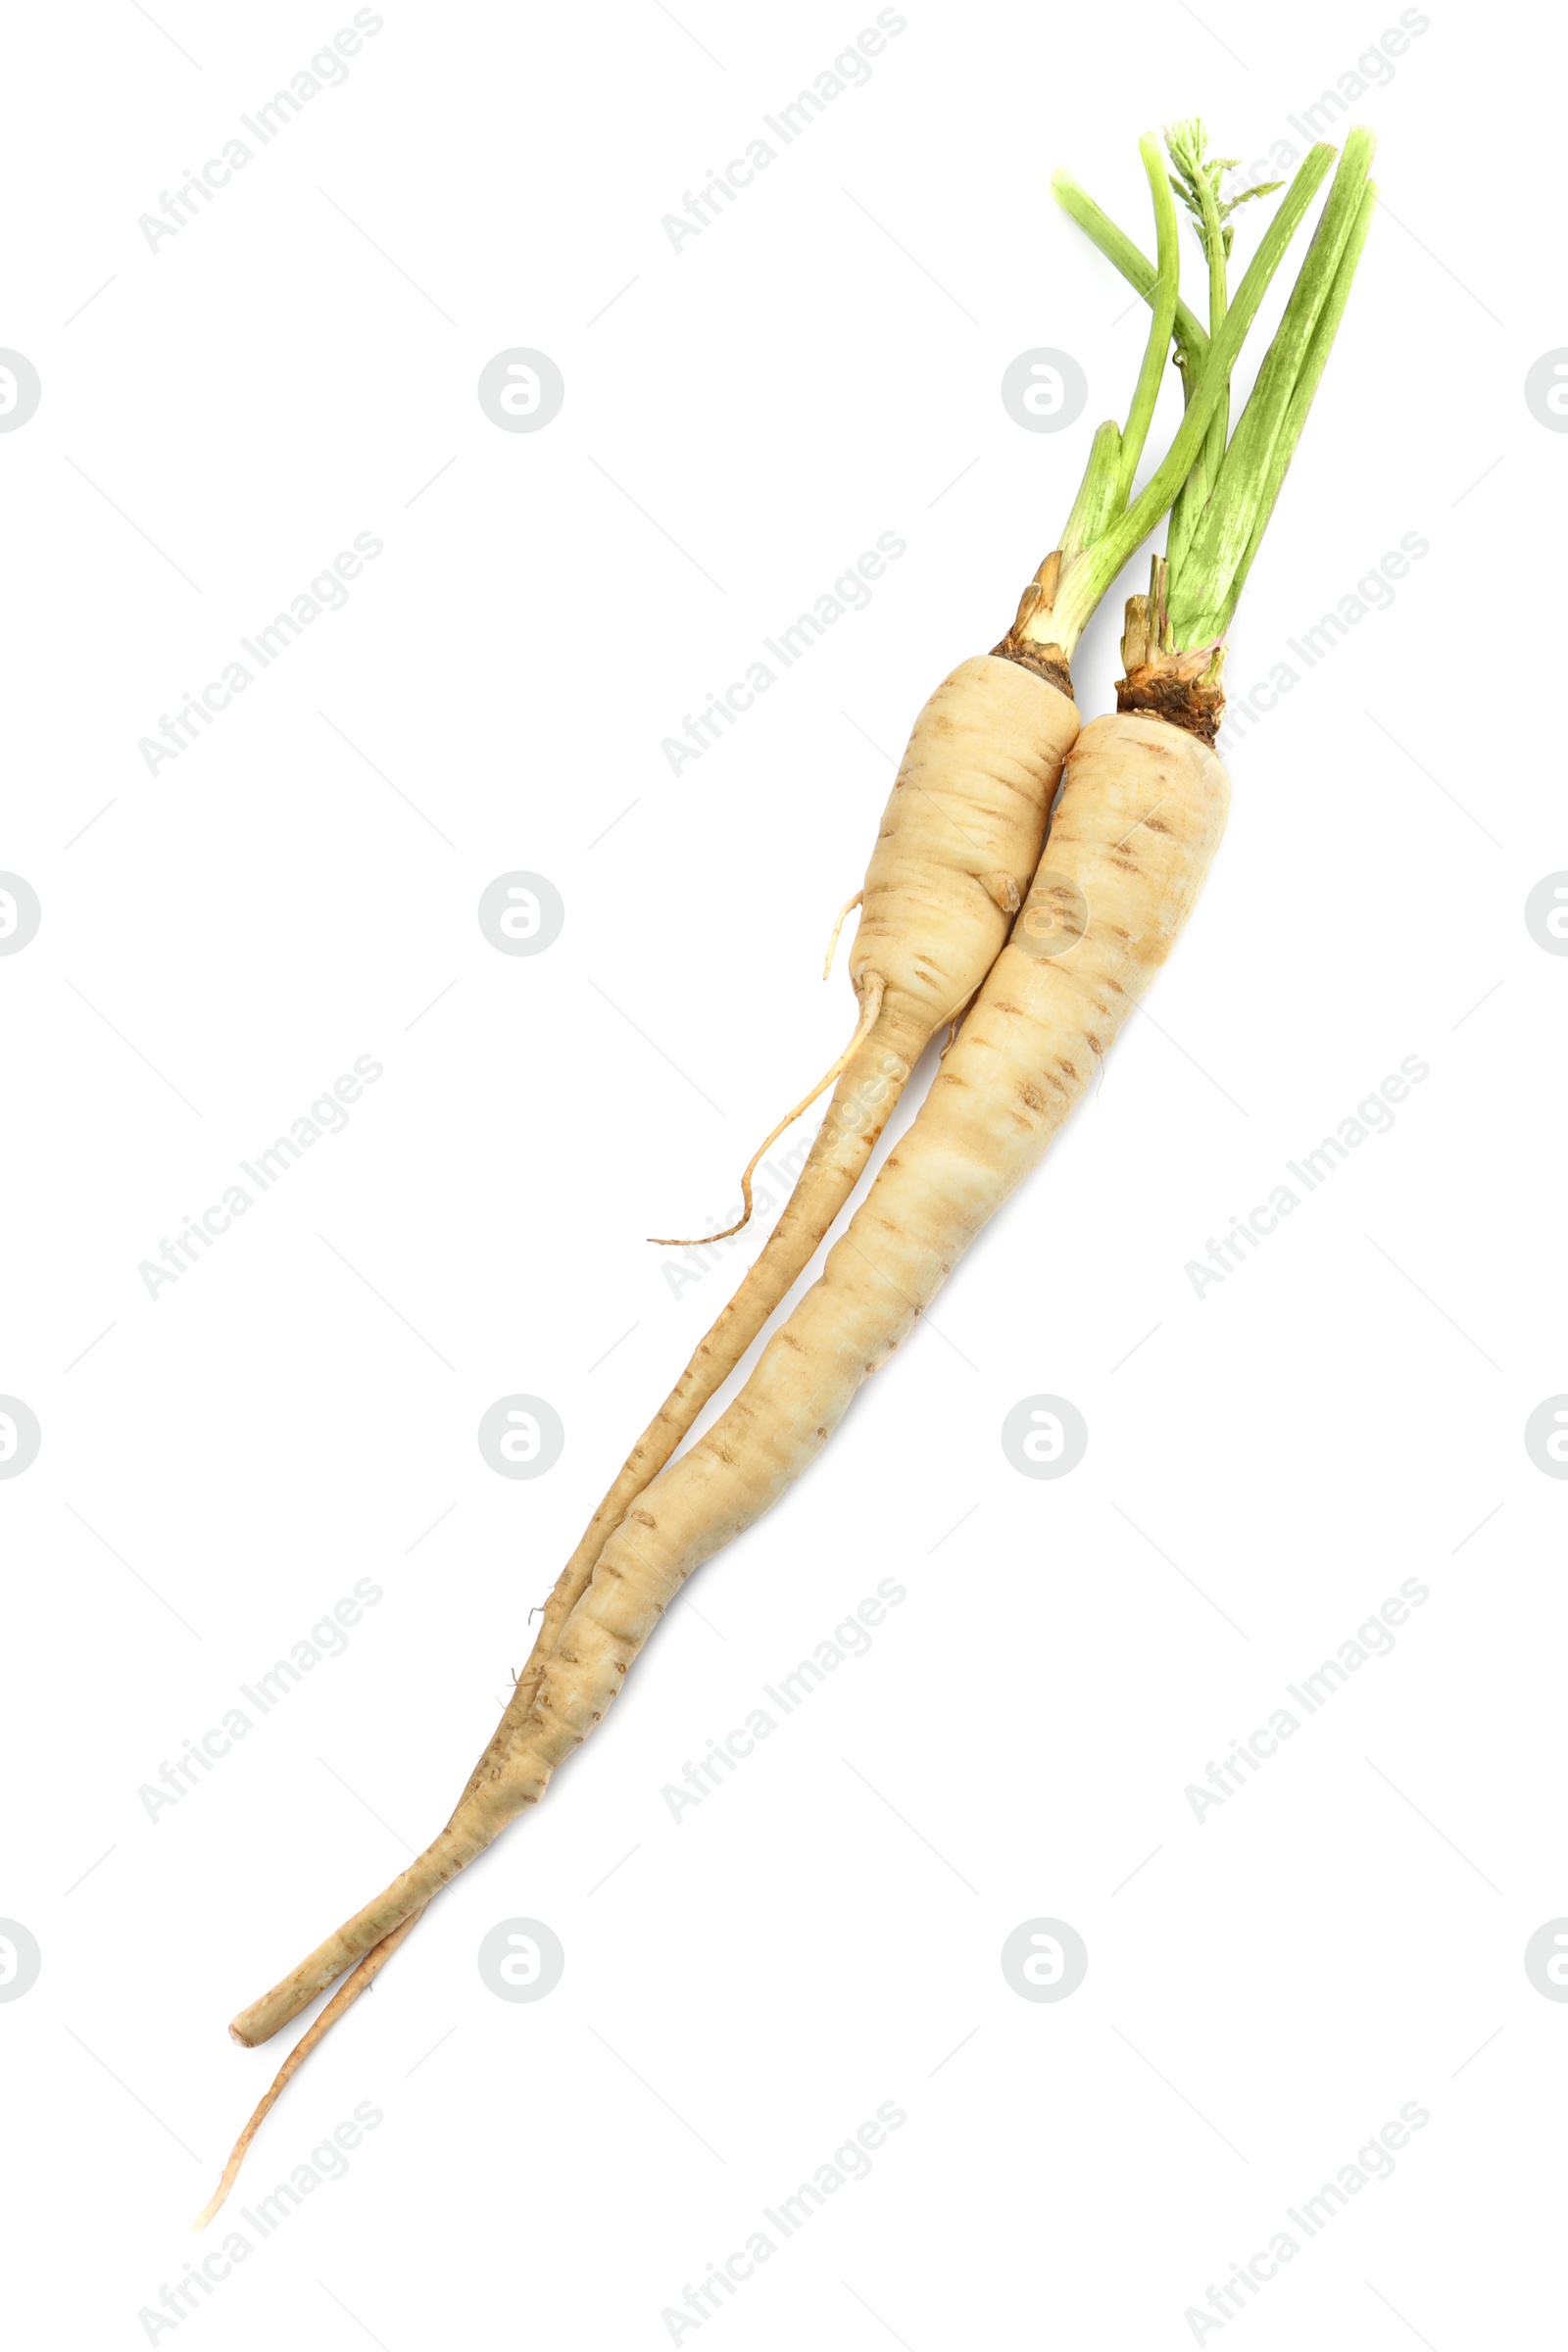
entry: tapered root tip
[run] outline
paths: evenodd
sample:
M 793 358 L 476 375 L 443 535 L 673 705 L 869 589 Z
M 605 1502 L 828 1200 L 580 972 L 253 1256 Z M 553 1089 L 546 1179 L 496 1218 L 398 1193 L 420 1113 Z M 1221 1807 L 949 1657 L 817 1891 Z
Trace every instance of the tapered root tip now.
M 193 2224 L 193 2231 L 199 2233 L 205 2230 L 226 2199 L 232 2181 L 226 2177 L 208 2204 L 196 2218 Z
M 304 2055 L 303 2048 L 292 2056 L 251 2117 L 234 2147 L 216 2190 L 193 2224 L 195 2233 L 204 2230 L 226 2200 L 245 2155 L 255 2134 L 288 2078 Z
M 720 1240 L 730 1238 L 739 1233 L 749 1221 L 752 1212 L 749 1204 L 745 1214 L 731 1227 L 697 1237 L 645 1237 L 650 1246 L 676 1249 L 700 1248 Z
M 422 1904 L 365 1955 L 318 2017 L 286 2057 L 270 2087 L 253 2112 L 234 2146 L 214 2196 L 195 2221 L 195 2231 L 203 2230 L 226 2199 L 252 2140 L 286 2084 L 335 2022 L 368 1986 L 422 1916 Z M 227 2028 L 231 2038 L 248 2048 L 255 2043 L 239 2029 L 246 2011 Z
M 733 1225 L 720 1231 L 688 1240 L 647 1236 L 651 1245 L 665 1248 L 692 1248 L 730 1238 L 743 1230 L 753 1216 L 753 1174 L 765 1153 L 792 1123 L 801 1116 L 841 1074 L 868 1034 L 881 1011 L 886 983 L 880 974 L 870 973 L 859 985 L 861 1009 L 851 1042 L 809 1092 L 781 1118 L 753 1155 L 741 1177 L 743 1213 Z

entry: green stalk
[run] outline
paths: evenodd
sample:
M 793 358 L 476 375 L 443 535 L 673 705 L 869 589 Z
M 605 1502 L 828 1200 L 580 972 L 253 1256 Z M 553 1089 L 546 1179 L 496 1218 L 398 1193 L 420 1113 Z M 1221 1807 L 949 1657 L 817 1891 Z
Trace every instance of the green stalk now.
M 1238 158 L 1210 157 L 1204 123 L 1197 118 L 1167 125 L 1166 144 L 1173 168 L 1172 184 L 1193 217 L 1207 268 L 1210 338 L 1218 331 L 1226 312 L 1227 268 L 1233 243 L 1232 216 L 1244 205 L 1276 192 L 1279 181 L 1226 190 L 1226 175 L 1238 169 Z M 1211 420 L 1203 450 L 1172 506 L 1167 544 L 1167 567 L 1176 569 L 1197 528 L 1225 456 L 1230 409 L 1228 389 Z
M 1207 502 L 1217 468 L 1212 456 L 1212 431 L 1205 437 L 1195 464 L 1173 501 L 1167 527 L 1167 563 L 1180 564 L 1198 528 Z M 1227 396 L 1222 405 L 1228 415 L 1228 386 Z
M 1210 341 L 1218 332 L 1226 317 L 1228 240 L 1205 153 L 1201 122 L 1194 122 L 1167 133 L 1176 161 L 1178 136 L 1185 138 L 1189 182 L 1199 198 L 1199 236 L 1207 262 Z M 1167 561 L 1173 564 L 1191 540 L 1224 460 L 1229 430 L 1230 398 L 1228 382 L 1209 425 L 1200 457 L 1173 504 L 1167 534 Z
M 1079 223 L 1096 246 L 1144 299 L 1152 302 L 1159 277 L 1155 267 L 1063 169 L 1052 175 L 1051 188 L 1065 211 Z M 1195 315 L 1178 294 L 1173 326 L 1177 363 L 1191 391 L 1207 357 L 1209 338 Z
M 1065 662 L 1077 637 L 1061 642 L 1051 616 L 1061 582 L 1082 566 L 1124 513 L 1154 407 L 1178 306 L 1180 254 L 1175 209 L 1155 139 L 1149 134 L 1140 143 L 1154 208 L 1159 270 L 1151 273 L 1149 292 L 1152 315 L 1142 365 L 1125 429 L 1108 419 L 1097 428 L 1079 489 L 1056 545 L 1025 590 L 1011 630 L 997 650 L 1046 657 L 1054 651 Z
M 1271 470 L 1273 453 L 1313 343 L 1314 334 L 1361 210 L 1375 141 L 1370 130 L 1352 129 L 1298 278 L 1211 489 L 1200 524 L 1165 582 L 1172 645 L 1179 651 L 1202 644 L 1219 633 L 1211 624 L 1216 612 L 1235 610 L 1230 591 L 1254 534 Z
M 1079 554 L 1101 536 L 1121 506 L 1118 496 L 1121 461 L 1121 432 L 1114 420 L 1106 420 L 1097 428 L 1082 482 L 1057 545 L 1064 560 Z
M 1222 601 L 1213 612 L 1211 634 L 1217 637 L 1225 635 L 1298 442 L 1341 319 L 1377 204 L 1377 186 L 1369 179 L 1325 302 L 1263 475 L 1251 534 Z
M 1073 566 L 1065 566 L 1053 612 L 1054 639 L 1069 657 L 1092 612 L 1127 560 L 1167 509 L 1197 458 L 1248 330 L 1291 240 L 1334 158 L 1334 148 L 1318 142 L 1299 168 L 1247 270 L 1192 396 L 1181 427 L 1160 466 L 1116 525 Z
M 1152 198 L 1156 228 L 1157 282 L 1151 297 L 1152 316 L 1142 368 L 1122 437 L 1118 482 L 1120 507 L 1127 503 L 1156 403 L 1174 324 L 1180 274 L 1179 234 L 1174 202 L 1158 138 L 1147 133 L 1139 143 Z
M 1202 240 L 1208 265 L 1209 331 L 1211 341 L 1222 326 L 1227 309 L 1226 264 L 1227 260 L 1226 238 L 1212 185 L 1206 172 L 1199 173 L 1199 184 L 1202 206 Z M 1229 389 L 1228 384 L 1210 424 L 1205 447 L 1205 462 L 1216 475 L 1225 454 L 1229 422 Z
M 1158 272 L 1143 252 L 1064 170 L 1055 171 L 1051 183 L 1057 200 L 1136 291 L 1152 304 L 1158 283 Z M 1210 337 L 1183 300 L 1178 295 L 1173 325 L 1176 365 L 1182 376 L 1184 401 L 1190 401 L 1208 354 Z M 1168 530 L 1171 545 L 1185 545 L 1196 526 L 1208 491 L 1209 478 L 1201 460 L 1185 481 L 1172 506 Z

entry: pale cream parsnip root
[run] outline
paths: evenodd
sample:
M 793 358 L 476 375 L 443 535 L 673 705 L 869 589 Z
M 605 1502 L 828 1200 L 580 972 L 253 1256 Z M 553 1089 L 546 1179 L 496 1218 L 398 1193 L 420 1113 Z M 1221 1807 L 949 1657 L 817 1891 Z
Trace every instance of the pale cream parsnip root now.
M 1012 659 L 988 654 L 962 662 L 932 695 L 917 718 L 884 811 L 864 882 L 849 968 L 864 1025 L 844 1065 L 825 1118 L 774 1231 L 622 1465 L 558 1580 L 497 1739 L 525 1721 L 562 1625 L 585 1589 L 601 1546 L 639 1494 L 664 1466 L 807 1266 L 858 1181 L 914 1066 L 933 1036 L 968 1002 L 996 959 L 1037 866 L 1050 809 L 1081 720 L 1072 700 L 1049 679 Z M 475 1769 L 474 1781 L 490 1762 L 495 1741 Z
M 888 1158 L 816 1281 L 772 1338 L 738 1396 L 689 1451 L 649 1485 L 600 1550 L 584 1593 L 564 1619 L 525 1714 L 511 1707 L 446 1829 L 424 1854 L 229 2029 L 246 2044 L 268 2037 L 417 1909 L 546 1788 L 553 1773 L 606 1714 L 643 1644 L 693 1570 L 766 1511 L 823 1447 L 862 1383 L 903 1341 L 971 1241 L 1037 1162 L 1084 1091 L 1191 911 L 1223 831 L 1230 790 L 1221 763 L 1199 739 L 1157 718 L 1122 713 L 1087 725 L 1070 754 L 1047 850 L 1011 941 L 999 956 L 912 1124 Z M 1061 954 L 1044 956 L 1024 942 L 1060 938 L 1062 898 L 1089 912 Z

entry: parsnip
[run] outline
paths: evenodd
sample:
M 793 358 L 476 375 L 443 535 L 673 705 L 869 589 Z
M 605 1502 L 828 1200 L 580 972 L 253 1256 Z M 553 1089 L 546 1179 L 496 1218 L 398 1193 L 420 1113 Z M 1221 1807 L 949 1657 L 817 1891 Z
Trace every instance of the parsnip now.
M 1178 299 L 1175 214 L 1157 141 L 1146 137 L 1140 150 L 1154 201 L 1159 258 L 1139 283 L 1152 309 L 1151 331 L 1125 429 L 1102 423 L 1061 539 L 1023 592 L 1013 623 L 990 659 L 1070 692 L 1070 660 L 1084 628 L 1126 558 L 1178 497 L 1228 393 L 1229 372 L 1272 276 L 1334 156 L 1320 143 L 1306 157 L 1245 276 L 1216 351 L 1204 339 L 1204 368 L 1188 370 L 1189 413 L 1181 436 L 1134 505 L 1130 496 L 1171 333 L 1191 318 Z M 496 1738 L 525 1721 L 562 1626 L 582 1592 L 604 1541 L 648 1482 L 665 1463 L 807 1265 L 863 1170 L 916 1057 L 897 1043 L 887 1048 L 873 1026 L 850 1058 L 806 1167 L 769 1242 L 623 1464 L 558 1581 Z M 922 1044 L 968 997 L 955 992 L 936 1018 L 930 1016 L 941 990 L 920 986 L 926 933 L 939 941 L 950 891 L 933 859 L 916 855 L 946 838 L 925 831 L 905 794 L 910 783 L 929 793 L 928 765 L 941 733 L 930 704 L 917 726 L 872 859 L 852 964 L 858 990 L 883 976 L 926 1025 Z M 966 691 L 959 716 L 968 776 L 984 778 L 984 698 Z M 1045 721 L 1016 680 L 998 706 Z M 950 951 L 944 956 L 944 979 L 957 981 L 960 959 Z
M 1001 650 L 1013 660 L 1051 666 L 1073 642 L 1108 583 L 1146 531 L 1167 509 L 1197 458 L 1242 342 L 1275 270 L 1332 159 L 1333 149 L 1318 145 L 1303 163 L 1243 281 L 1189 402 L 1181 429 L 1155 475 L 1108 533 L 1097 530 L 1098 519 L 1118 510 L 1125 470 L 1116 426 L 1101 427 L 1066 533 L 1068 558 L 1052 555 L 1023 596 L 1015 622 Z M 268 2037 L 465 1866 L 531 1796 L 520 1792 L 537 1775 L 527 1762 L 537 1718 L 566 1720 L 574 1709 L 569 1685 L 581 1662 L 563 1642 L 595 1565 L 578 1546 L 578 1590 L 569 1592 L 564 1577 L 555 1596 L 559 1630 L 548 1651 L 543 1631 L 535 1648 L 532 1682 L 519 1681 L 447 1828 L 415 1865 L 267 1995 L 232 2021 L 230 2034 L 247 2045 Z M 959 1055 L 971 1023 L 991 1002 L 996 975 L 1025 951 L 1009 947 L 992 969 L 942 1070 L 945 1103 L 965 1088 L 968 1057 Z M 727 1424 L 765 1367 L 797 1345 L 788 1323 L 769 1347 L 742 1396 L 692 1455 L 711 1460 L 711 1441 Z M 878 1181 L 893 1177 L 919 1146 L 930 1099 Z M 735 1530 L 719 1525 L 697 1556 L 706 1557 Z M 1160 298 L 1164 331 L 1170 332 L 1170 289 Z M 623 1524 L 632 1531 L 641 1524 L 635 1504 Z M 1142 377 L 1134 411 L 1144 402 L 1148 385 Z M 678 1462 L 660 1476 L 677 1477 L 686 1466 Z M 1020 926 L 1034 908 L 1033 888 Z M 767 1452 L 765 1431 L 753 1440 Z M 1173 746 L 1187 740 L 1172 728 Z
M 285 2066 L 230 2160 L 225 2188 L 255 2126 L 307 2050 L 408 1932 L 433 1894 L 543 1792 L 558 1766 L 604 1716 L 650 1633 L 693 1570 L 770 1506 L 828 1440 L 863 1381 L 901 1344 L 969 1243 L 1036 1162 L 1080 1096 L 1190 913 L 1223 830 L 1229 786 L 1210 746 L 1222 705 L 1223 637 L 1318 382 L 1371 217 L 1370 137 L 1353 132 L 1301 274 L 1235 435 L 1221 455 L 1209 437 L 1243 335 L 1332 154 L 1316 148 L 1298 173 L 1229 309 L 1212 243 L 1225 214 L 1197 195 L 1210 267 L 1211 337 L 1199 367 L 1197 321 L 1176 312 L 1168 270 L 1160 269 L 1155 324 L 1187 347 L 1187 415 L 1164 463 L 1139 498 L 1128 503 L 1133 469 L 1115 426 L 1102 428 L 1064 541 L 1028 589 L 999 659 L 1049 680 L 1114 572 L 1181 489 L 1186 501 L 1147 595 L 1129 603 L 1118 714 L 1084 727 L 1068 756 L 1048 847 L 1011 938 L 995 958 L 921 1108 L 809 1291 L 772 1339 L 736 1399 L 681 1460 L 667 1461 L 612 1528 L 590 1529 L 556 1595 L 535 1655 L 446 1828 L 421 1857 L 230 2026 L 243 2043 L 266 2039 L 347 1969 L 355 1973 Z M 862 917 L 858 985 L 874 998 L 867 1038 L 894 991 L 930 1006 L 954 969 L 903 943 L 904 966 Z M 1065 947 L 1055 918 L 1064 900 L 1089 913 Z M 1185 124 L 1187 161 L 1205 169 L 1200 126 Z M 965 710 L 961 670 L 948 683 L 949 712 Z M 1041 707 L 1008 680 L 1032 728 Z M 1133 416 L 1152 406 L 1146 366 Z M 959 753 L 982 770 L 991 755 L 978 743 Z M 877 905 L 874 858 L 866 910 Z M 1042 934 L 1062 952 L 1038 954 Z
M 890 796 L 859 898 L 860 917 L 849 962 L 859 1017 L 825 1118 L 775 1230 L 617 1472 L 547 1599 L 531 1653 L 515 1683 L 508 1720 L 524 1718 L 564 1621 L 582 1593 L 604 1541 L 650 1480 L 664 1466 L 808 1263 L 859 1179 L 926 1044 L 969 1004 L 1001 948 L 1035 869 L 1048 812 L 1080 719 L 1071 698 L 1070 655 L 1119 563 L 1104 565 L 1105 544 L 1121 530 L 1152 416 L 1179 295 L 1176 215 L 1156 139 L 1147 137 L 1140 148 L 1153 202 L 1159 262 L 1150 283 L 1151 328 L 1125 426 L 1102 423 L 1060 539 L 1025 590 L 1013 626 L 990 655 L 963 662 L 921 710 Z M 750 1175 L 781 1128 L 775 1129 L 742 1175 L 743 1225 L 751 1213 Z M 1137 537 L 1158 519 L 1156 506 Z
M 823 1447 L 861 1384 L 899 1346 L 974 1237 L 1034 1165 L 1088 1084 L 1190 912 L 1223 831 L 1229 789 L 1220 761 L 1194 736 L 1154 718 L 1120 716 L 1092 721 L 1069 757 L 1045 866 L 1031 890 L 1016 936 L 1029 939 L 1029 912 L 1052 916 L 1063 882 L 1089 906 L 1088 928 L 1067 954 L 1046 959 L 1011 942 L 1002 951 L 911 1127 L 888 1158 L 813 1287 L 770 1341 L 741 1393 L 705 1436 L 656 1479 L 602 1548 L 585 1593 L 566 1618 L 527 1717 L 497 1744 L 435 1843 L 273 1989 L 235 2019 L 229 2032 L 246 2045 L 267 2038 L 412 1915 L 544 1791 L 555 1770 L 607 1713 L 633 1660 L 690 1573 L 776 1500 Z
M 1038 669 L 998 654 L 966 660 L 944 681 L 919 714 L 887 806 L 867 871 L 850 969 L 862 1018 L 827 1112 L 777 1226 L 604 1494 L 545 1606 L 533 1648 L 514 1689 L 514 1711 L 527 1709 L 566 1615 L 580 1596 L 606 1537 L 670 1456 L 804 1270 L 858 1182 L 929 1040 L 970 1000 L 1000 952 L 1035 869 L 1063 759 L 1079 731 L 1079 713 L 1069 695 Z

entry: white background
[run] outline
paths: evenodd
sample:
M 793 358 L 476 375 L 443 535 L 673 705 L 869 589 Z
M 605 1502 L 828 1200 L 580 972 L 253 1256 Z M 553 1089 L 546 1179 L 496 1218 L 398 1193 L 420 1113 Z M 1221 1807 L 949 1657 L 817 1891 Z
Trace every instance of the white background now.
M 530 1642 L 528 1623 L 606 1481 L 756 1244 L 678 1296 L 645 1236 L 715 1221 L 757 1138 L 844 1039 L 850 992 L 816 976 L 917 706 L 952 664 L 994 644 L 1065 514 L 1096 417 L 1125 408 L 1146 320 L 1047 192 L 1063 162 L 1148 243 L 1138 132 L 1194 109 L 1250 162 L 1398 19 L 1393 7 L 909 8 L 872 73 L 678 254 L 660 224 L 876 15 L 628 0 L 588 12 L 391 6 L 350 70 L 156 253 L 138 227 L 352 13 L 103 4 L 11 27 L 2 341 L 39 368 L 42 405 L 0 448 L 6 507 L 4 865 L 38 891 L 42 928 L 0 971 L 9 1120 L 2 1389 L 39 1416 L 39 1458 L 1 1489 L 8 1833 L 0 1910 L 38 1938 L 39 1981 L 1 2012 L 9 2330 L 23 2343 L 669 2342 L 663 2312 L 888 2100 L 907 2122 L 687 2343 L 1158 2345 L 1408 2101 L 1431 2121 L 1219 2335 L 1279 2346 L 1533 2341 L 1554 2280 L 1565 2011 L 1526 1982 L 1526 1937 L 1562 1912 L 1563 1487 L 1531 1465 L 1524 1418 L 1568 1382 L 1559 1253 L 1563 961 L 1527 935 L 1525 894 L 1568 859 L 1555 709 L 1564 439 L 1527 412 L 1525 370 L 1567 337 L 1554 237 L 1560 40 L 1539 13 L 1441 9 L 1365 101 L 1389 204 L 1232 640 L 1233 688 L 1292 661 L 1301 683 L 1231 751 L 1232 826 L 1193 929 L 1076 1120 L 801 1488 L 701 1577 L 550 1799 L 454 1886 L 267 2123 L 229 2211 L 252 2250 L 176 2327 L 138 2319 L 202 2252 L 188 2226 L 286 2042 L 243 2054 L 223 2028 L 444 1821 Z M 885 531 L 908 552 L 720 745 L 674 778 L 660 744 Z M 1183 1269 L 1408 1054 L 1431 1077 L 1242 1269 L 1199 1299 Z M 196 745 L 150 776 L 136 745 L 363 531 L 385 552 Z M 156 1299 L 136 1269 L 363 1054 L 384 1065 L 350 1118 Z M 906 1591 L 874 1641 L 677 1824 L 661 1792 L 888 1576 Z M 1199 1821 L 1185 1792 L 1409 1577 L 1431 1597 L 1242 1791 Z M 382 1591 L 348 1642 L 156 1820 L 137 1793 L 365 1577 Z M 498 1479 L 474 1443 L 483 1408 L 518 1390 L 556 1405 L 566 1449 L 536 1483 Z M 1025 1481 L 1000 1450 L 1004 1413 L 1037 1391 L 1075 1400 L 1091 1441 L 1070 1478 Z M 482 887 L 512 867 L 549 875 L 567 917 L 548 954 L 498 956 L 474 920 Z M 1079 358 L 1091 403 L 1059 435 L 1020 431 L 997 391 L 1007 362 L 1041 344 Z M 483 363 L 519 344 L 559 362 L 566 404 L 544 432 L 499 432 L 474 397 Z M 1042 1914 L 1082 1933 L 1088 1980 L 1062 2004 L 1019 2000 L 998 1965 L 1004 1936 Z M 566 1974 L 537 2005 L 496 2000 L 474 1965 L 486 1930 L 518 1915 L 556 1930 Z M 1287 648 L 1408 532 L 1431 543 L 1396 594 L 1308 673 Z M 269 2238 L 238 2219 L 367 2100 L 384 2121 Z M 1121 612 L 1112 594 L 1074 665 L 1084 713 L 1109 708 Z

